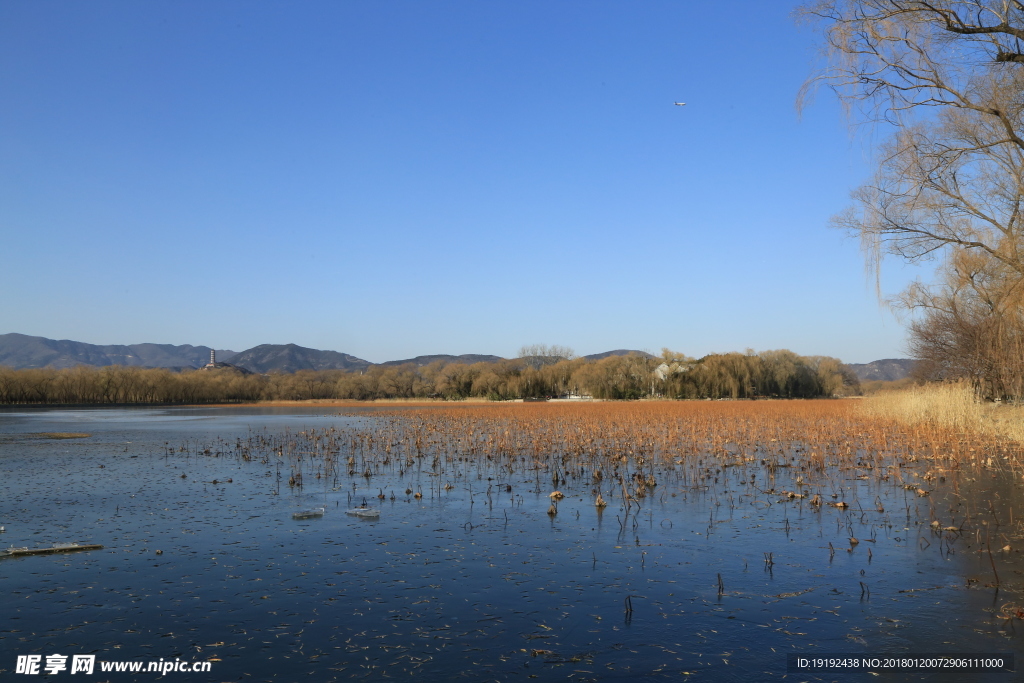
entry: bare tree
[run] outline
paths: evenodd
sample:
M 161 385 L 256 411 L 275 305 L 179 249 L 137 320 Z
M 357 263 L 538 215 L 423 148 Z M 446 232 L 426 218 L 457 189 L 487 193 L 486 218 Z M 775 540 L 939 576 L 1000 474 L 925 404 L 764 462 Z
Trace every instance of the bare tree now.
M 821 83 L 832 87 L 857 123 L 890 123 L 895 131 L 882 147 L 874 179 L 853 192 L 854 205 L 834 219 L 837 225 L 859 235 L 870 266 L 876 270 L 885 255 L 894 255 L 911 262 L 940 258 L 943 281 L 937 288 L 916 284 L 896 301 L 921 315 L 911 329 L 913 335 L 926 333 L 934 343 L 937 329 L 999 328 L 1007 320 L 1019 318 L 1024 267 L 1024 4 L 1019 0 L 822 0 L 803 6 L 798 13 L 822 25 L 829 65 L 808 83 L 808 90 Z M 914 351 L 939 348 L 932 343 L 915 344 Z M 995 347 L 984 343 L 974 351 L 985 354 Z M 962 354 L 964 345 L 943 343 Z M 999 362 L 991 355 L 984 362 Z
M 957 254 L 947 262 L 941 282 L 931 287 L 916 285 L 904 293 L 905 305 L 923 313 L 911 324 L 911 350 L 920 363 L 915 373 L 922 379 L 969 379 L 981 394 L 993 398 L 1019 398 L 1024 396 L 1024 312 L 1018 278 L 1011 278 L 983 254 L 966 251 Z
M 522 346 L 519 351 L 519 357 L 530 367 L 538 370 L 541 366 L 557 363 L 564 360 L 573 360 L 576 356 L 572 348 L 555 345 L 535 344 Z
M 1022 230 L 1020 207 L 1024 197 L 1024 73 L 1021 40 L 1024 36 L 1024 4 L 1014 0 L 824 0 L 801 8 L 802 15 L 819 19 L 824 26 L 829 66 L 807 84 L 829 84 L 858 121 L 886 121 L 898 127 L 894 137 L 883 147 L 877 177 L 854 193 L 855 206 L 836 220 L 859 234 L 870 255 L 876 260 L 887 252 L 913 261 L 950 247 L 980 250 L 1024 275 L 1020 249 Z

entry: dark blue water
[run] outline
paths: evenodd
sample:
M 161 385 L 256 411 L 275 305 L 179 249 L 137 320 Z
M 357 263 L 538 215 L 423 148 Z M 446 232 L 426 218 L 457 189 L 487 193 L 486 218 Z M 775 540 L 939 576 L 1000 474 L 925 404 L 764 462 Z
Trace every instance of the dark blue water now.
M 782 680 L 788 653 L 1024 653 L 1022 621 L 999 616 L 1021 600 L 1017 530 L 1004 519 L 988 528 L 944 532 L 929 522 L 954 515 L 958 499 L 939 485 L 926 500 L 894 484 L 852 480 L 863 501 L 877 500 L 885 509 L 819 507 L 754 491 L 743 484 L 758 464 L 724 469 L 715 485 L 697 486 L 664 475 L 654 494 L 626 510 L 616 498 L 598 512 L 589 485 L 559 486 L 566 495 L 550 517 L 548 491 L 530 472 L 503 475 L 465 463 L 436 478 L 418 469 L 365 476 L 305 477 L 304 487 L 289 487 L 282 459 L 240 461 L 235 440 L 315 429 L 360 430 L 380 419 L 372 411 L 346 415 L 286 409 L 112 409 L 0 412 L 0 545 L 37 547 L 62 542 L 101 543 L 104 550 L 0 560 L 4 605 L 0 618 L 0 673 L 13 680 L 17 655 L 94 654 L 98 661 L 210 661 L 210 673 L 168 673 L 192 681 L 381 680 L 391 678 L 482 680 Z M 1012 674 L 789 674 L 788 680 L 1015 680 Z M 992 477 L 958 480 L 959 496 L 1015 496 L 1017 484 Z M 356 519 L 343 511 L 364 501 L 382 511 L 378 520 Z M 97 673 L 85 680 L 150 680 L 160 674 Z M 88 432 L 89 438 L 57 440 L 33 436 L 45 432 Z M 324 517 L 297 522 L 291 513 L 323 505 Z M 995 555 L 977 552 L 986 532 Z M 996 561 L 1002 585 L 996 591 L 991 563 Z

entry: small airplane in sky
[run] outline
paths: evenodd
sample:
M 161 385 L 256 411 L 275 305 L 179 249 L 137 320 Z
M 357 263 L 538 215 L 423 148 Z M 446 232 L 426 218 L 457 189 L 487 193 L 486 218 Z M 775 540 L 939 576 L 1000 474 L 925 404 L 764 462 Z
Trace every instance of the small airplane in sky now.
M 675 102 L 673 103 L 677 106 L 684 106 L 687 104 L 684 102 Z

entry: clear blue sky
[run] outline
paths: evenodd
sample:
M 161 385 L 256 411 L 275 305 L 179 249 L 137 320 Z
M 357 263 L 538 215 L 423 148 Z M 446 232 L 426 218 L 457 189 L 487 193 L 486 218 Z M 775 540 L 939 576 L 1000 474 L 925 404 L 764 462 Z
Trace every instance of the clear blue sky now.
M 817 63 L 815 35 L 790 19 L 795 2 L 733 2 L 398 2 L 36 2 L 8 0 L 0 8 L 0 330 L 97 343 L 192 343 L 241 350 L 260 343 L 295 343 L 380 361 L 431 353 L 492 353 L 509 357 L 526 343 L 561 344 L 584 354 L 617 348 L 672 349 L 696 356 L 718 351 L 783 348 L 856 362 L 905 355 L 903 326 L 880 306 L 856 242 L 827 225 L 870 172 L 870 143 L 853 136 L 828 92 L 800 116 L 794 108 L 797 91 Z M 914 274 L 893 264 L 882 284 L 891 293 Z

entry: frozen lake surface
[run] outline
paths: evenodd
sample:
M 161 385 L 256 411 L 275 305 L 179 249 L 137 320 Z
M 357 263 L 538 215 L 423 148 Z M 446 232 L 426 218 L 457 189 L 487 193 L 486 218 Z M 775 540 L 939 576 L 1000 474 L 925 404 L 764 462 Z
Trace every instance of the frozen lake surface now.
M 462 462 L 431 473 L 428 460 L 409 467 L 378 468 L 368 477 L 343 470 L 350 452 L 339 452 L 343 471 L 303 477 L 302 486 L 289 486 L 288 454 L 274 456 L 272 444 L 313 429 L 348 434 L 403 419 L 367 410 L 256 408 L 5 410 L 0 418 L 0 546 L 42 546 L 67 542 L 104 544 L 104 550 L 0 560 L 4 605 L 0 618 L 0 674 L 13 674 L 17 655 L 94 654 L 98 661 L 211 661 L 211 672 L 180 674 L 188 681 L 381 680 L 419 675 L 425 680 L 693 680 L 720 681 L 783 680 L 789 653 L 1024 653 L 1024 621 L 1006 617 L 1006 605 L 1019 603 L 1022 565 L 1004 505 L 1020 498 L 1020 485 L 1005 475 L 937 483 L 927 500 L 902 487 L 869 480 L 847 482 L 863 505 L 842 509 L 750 490 L 748 480 L 759 466 L 720 468 L 700 487 L 680 474 L 660 473 L 656 491 L 627 510 L 607 485 L 608 508 L 595 508 L 591 487 L 574 480 L 556 486 L 565 494 L 552 517 L 548 475 Z M 989 557 L 981 532 L 931 524 L 965 495 L 994 500 Z M 1014 680 L 1014 673 L 944 674 L 883 674 L 883 680 Z M 789 680 L 867 680 L 868 674 L 789 675 Z M 344 514 L 364 502 L 381 512 L 374 520 Z M 142 680 L 150 677 L 98 672 L 86 680 Z M 296 521 L 292 513 L 324 506 L 324 516 Z M 243 460 L 239 443 L 264 443 Z M 59 439 L 40 435 L 81 432 L 91 437 Z M 1003 585 L 992 587 L 996 561 Z

